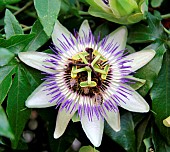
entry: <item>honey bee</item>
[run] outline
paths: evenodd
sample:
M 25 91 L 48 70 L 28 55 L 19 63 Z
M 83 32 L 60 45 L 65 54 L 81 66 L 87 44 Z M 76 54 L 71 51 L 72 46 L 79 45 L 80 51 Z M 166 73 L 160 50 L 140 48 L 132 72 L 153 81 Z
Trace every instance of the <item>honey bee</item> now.
M 101 93 L 99 91 L 98 93 L 94 93 L 95 95 L 95 103 L 98 105 L 102 105 L 103 101 L 103 97 Z

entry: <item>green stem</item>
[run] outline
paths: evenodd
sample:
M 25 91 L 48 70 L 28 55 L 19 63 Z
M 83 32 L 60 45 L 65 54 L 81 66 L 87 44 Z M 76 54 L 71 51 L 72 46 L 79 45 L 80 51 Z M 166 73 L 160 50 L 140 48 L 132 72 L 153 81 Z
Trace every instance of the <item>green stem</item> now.
M 79 15 L 89 15 L 89 13 L 88 12 L 80 11 L 79 10 Z
M 164 19 L 170 18 L 170 12 L 169 14 L 161 15 L 161 18 Z
M 23 31 L 26 31 L 31 30 L 32 26 L 28 27 L 23 28 Z
M 31 2 L 26 3 L 26 5 L 14 13 L 14 15 L 17 15 L 26 9 L 33 4 L 33 1 L 29 1 Z
M 170 31 L 165 28 L 164 27 L 164 31 L 168 34 L 170 34 Z
M 80 10 L 80 5 L 79 0 L 76 0 L 77 10 Z
M 14 6 L 10 5 L 6 5 L 6 8 L 17 11 L 21 10 L 19 9 L 21 8 Z

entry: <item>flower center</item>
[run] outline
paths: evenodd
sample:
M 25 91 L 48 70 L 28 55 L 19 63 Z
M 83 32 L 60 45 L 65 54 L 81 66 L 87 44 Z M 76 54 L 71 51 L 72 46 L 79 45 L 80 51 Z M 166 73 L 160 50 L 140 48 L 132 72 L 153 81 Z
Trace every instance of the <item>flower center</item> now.
M 71 57 L 73 58 L 69 59 L 69 63 L 67 66 L 66 71 L 65 69 L 66 74 L 70 74 L 70 79 L 68 83 L 68 76 L 67 79 L 67 84 L 68 86 L 72 91 L 82 95 L 93 97 L 95 96 L 97 102 L 98 101 L 102 101 L 101 88 L 103 83 L 106 79 L 108 75 L 110 69 L 110 65 L 107 63 L 107 59 L 102 56 L 97 50 L 93 50 L 92 48 L 86 48 L 85 51 L 79 53 Z

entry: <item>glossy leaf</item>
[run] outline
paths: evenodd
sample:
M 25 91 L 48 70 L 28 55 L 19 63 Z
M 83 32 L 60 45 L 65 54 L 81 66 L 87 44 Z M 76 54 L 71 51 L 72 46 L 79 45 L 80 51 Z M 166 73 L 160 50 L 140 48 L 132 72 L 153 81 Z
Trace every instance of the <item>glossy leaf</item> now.
M 21 135 L 27 121 L 29 117 L 30 113 L 30 109 L 27 109 L 25 106 L 25 102 L 29 94 L 31 93 L 30 86 L 28 79 L 26 75 L 24 67 L 23 67 L 20 65 L 19 65 L 14 79 L 11 87 L 9 91 L 7 103 L 7 109 L 8 119 L 15 137 L 15 140 L 12 140 L 12 147 L 15 149 L 17 146 Z
M 43 2 L 39 0 L 34 0 L 35 9 L 36 9 L 38 16 L 46 34 L 49 36 L 51 35 L 53 28 L 59 12 L 60 8 L 61 1 L 59 0 L 43 0 Z
M 169 152 L 170 151 L 170 147 L 162 137 L 159 131 L 155 126 L 153 129 L 153 139 L 152 137 L 154 146 L 156 152 Z
M 10 62 L 10 61 L 14 56 L 15 55 L 8 50 L 4 48 L 0 48 L 0 66 L 4 66 Z
M 104 38 L 104 37 L 110 33 L 109 26 L 107 23 L 103 23 L 105 24 L 102 24 L 95 29 L 94 34 L 96 38 L 100 35 L 100 39 Z
M 8 120 L 6 116 L 5 112 L 0 104 L 0 135 L 3 136 L 13 139 L 14 139 L 14 135 L 13 135 L 12 131 L 8 122 Z
M 75 138 L 76 134 L 76 132 L 75 127 L 71 126 L 74 124 L 69 123 L 69 124 L 64 134 L 63 136 L 62 134 L 62 137 L 58 139 L 54 139 L 54 137 L 53 137 L 56 121 L 57 113 L 57 109 L 54 108 L 56 107 L 50 107 L 52 108 L 38 109 L 38 111 L 40 115 L 43 119 L 44 120 L 47 122 L 48 126 L 47 125 L 48 130 L 49 144 L 50 142 L 51 151 L 54 152 L 63 152 L 67 150 L 71 145 Z
M 0 103 L 1 105 L 7 95 L 8 92 L 11 86 L 12 82 L 12 76 L 16 71 L 16 66 L 14 65 L 12 66 L 5 66 L 1 68 L 0 69 Z
M 49 38 L 44 31 L 42 26 L 40 22 L 37 20 L 34 24 L 31 31 L 31 34 L 35 34 L 34 38 L 30 41 L 30 42 L 24 49 L 24 51 L 35 51 L 45 43 Z
M 165 55 L 163 65 L 158 78 L 156 80 L 152 89 L 150 93 L 151 99 L 152 97 L 152 109 L 156 114 L 154 115 L 156 120 L 156 124 L 157 124 L 161 133 L 164 137 L 169 145 L 170 143 L 170 130 L 169 128 L 164 126 L 163 124 L 163 120 L 167 118 L 170 114 L 170 77 L 170 53 L 168 49 Z
M 150 126 L 149 121 L 151 117 L 150 115 L 148 116 L 143 120 L 138 125 L 135 129 L 136 129 L 136 139 L 137 143 L 136 141 L 137 145 L 136 143 L 137 147 L 137 152 L 141 152 L 141 150 L 143 150 L 145 146 L 144 147 L 144 142 L 143 142 L 145 138 L 148 138 L 146 137 L 150 136 L 150 129 L 151 131 L 149 124 Z
M 14 15 L 7 9 L 5 13 L 5 17 L 4 20 L 5 24 L 5 28 L 6 38 L 8 39 L 12 36 L 18 34 L 23 34 L 22 28 L 21 27 L 19 23 L 16 19 Z
M 157 17 L 152 15 L 151 13 L 148 13 L 147 18 L 147 24 L 148 24 L 147 26 L 143 24 L 140 23 L 132 25 L 132 27 L 131 25 L 129 29 L 129 33 L 128 42 L 131 43 L 140 43 L 153 41 L 157 39 L 163 39 L 163 27 L 161 23 L 160 18 Z
M 0 46 L 7 49 L 13 53 L 17 54 L 18 53 L 22 51 L 24 51 L 22 50 L 26 47 L 24 46 L 27 46 L 34 37 L 34 34 L 29 34 L 27 35 L 16 35 L 11 37 L 7 40 L 3 39 L 0 39 Z
M 121 116 L 121 130 L 118 132 L 113 131 L 113 130 L 107 123 L 105 126 L 105 132 L 112 140 L 116 142 L 123 147 L 126 151 L 131 152 L 136 152 L 135 135 L 134 129 L 134 125 L 132 115 L 130 112 L 129 112 L 125 113 L 125 114 Z
M 42 75 L 40 71 L 37 70 L 30 67 L 25 67 L 25 71 L 28 79 L 31 86 L 31 90 L 34 91 L 34 88 L 35 90 L 37 86 L 38 87 L 42 82 L 41 78 L 45 77 L 43 76 L 45 75 Z
M 162 65 L 162 61 L 164 53 L 165 53 L 166 49 L 164 45 L 164 44 L 157 42 L 158 43 L 154 43 L 147 47 L 150 48 L 151 48 L 155 50 L 156 52 L 156 54 L 154 58 L 146 65 L 140 69 L 136 72 L 135 77 L 143 79 L 147 80 L 146 81 L 145 85 L 138 90 L 141 95 L 144 96 L 145 96 L 153 85 L 154 81 L 157 77 Z

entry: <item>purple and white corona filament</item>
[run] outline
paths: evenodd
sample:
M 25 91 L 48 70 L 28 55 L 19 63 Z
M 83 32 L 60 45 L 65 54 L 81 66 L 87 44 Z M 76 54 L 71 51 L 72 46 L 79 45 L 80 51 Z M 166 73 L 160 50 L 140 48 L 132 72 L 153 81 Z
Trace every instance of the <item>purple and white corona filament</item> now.
M 55 102 L 57 106 L 61 106 L 61 110 L 65 108 L 67 111 L 71 112 L 78 108 L 78 114 L 81 119 L 82 114 L 87 115 L 90 121 L 92 121 L 94 114 L 98 119 L 101 117 L 107 116 L 105 111 L 117 111 L 117 105 L 119 105 L 119 102 L 125 102 L 121 99 L 125 97 L 127 101 L 130 95 L 132 90 L 123 85 L 128 82 L 128 78 L 125 77 L 131 73 L 131 66 L 127 66 L 124 64 L 128 64 L 133 61 L 129 60 L 123 59 L 123 54 L 124 50 L 118 50 L 119 46 L 114 40 L 106 44 L 108 37 L 104 38 L 101 43 L 95 42 L 95 39 L 90 31 L 86 31 L 86 35 L 83 31 L 83 37 L 77 36 L 76 43 L 73 40 L 71 36 L 67 38 L 63 35 L 61 36 L 66 40 L 67 44 L 62 42 L 58 40 L 63 48 L 62 50 L 56 46 L 50 47 L 56 55 L 49 55 L 49 59 L 45 61 L 44 66 L 57 72 L 52 74 L 48 73 L 45 79 L 47 83 L 45 86 L 52 98 L 49 102 Z M 45 66 L 46 61 L 52 64 L 52 66 Z M 80 44 L 79 46 L 75 45 Z
M 60 107 L 58 113 L 54 135 L 54 138 L 59 138 L 64 132 L 72 116 L 77 112 L 81 122 L 82 127 L 90 141 L 97 147 L 101 144 L 104 124 L 104 118 L 108 123 L 115 131 L 120 131 L 120 122 L 118 106 L 120 106 L 130 111 L 139 112 L 147 112 L 149 109 L 147 102 L 133 89 L 129 85 L 130 81 L 136 79 L 129 75 L 149 62 L 153 58 L 155 54 L 154 50 L 149 49 L 140 51 L 126 56 L 124 52 L 127 38 L 127 31 L 126 27 L 121 27 L 104 38 L 100 42 L 100 36 L 96 39 L 93 35 L 88 23 L 88 21 L 84 21 L 75 37 L 57 21 L 56 22 L 52 35 L 53 45 L 50 50 L 53 50 L 54 54 L 48 54 L 40 52 L 27 52 L 19 53 L 19 58 L 28 65 L 44 72 L 45 74 L 44 82 L 30 95 L 26 102 L 26 106 L 32 108 L 40 108 L 52 106 Z

